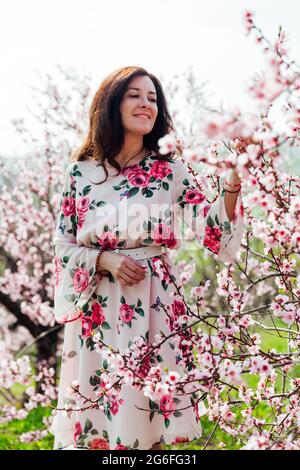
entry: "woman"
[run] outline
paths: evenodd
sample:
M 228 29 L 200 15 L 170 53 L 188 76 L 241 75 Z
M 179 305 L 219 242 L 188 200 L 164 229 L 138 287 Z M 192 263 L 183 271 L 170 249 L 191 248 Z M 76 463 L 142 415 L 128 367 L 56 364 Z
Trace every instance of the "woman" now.
M 181 352 L 179 342 L 166 341 L 157 354 L 148 355 L 144 361 L 128 364 L 123 376 L 114 376 L 107 360 L 108 349 L 117 350 L 124 356 L 134 347 L 136 354 L 153 344 L 160 333 L 170 334 L 173 320 L 185 312 L 184 302 L 176 294 L 176 284 L 182 290 L 179 275 L 166 250 L 180 247 L 180 241 L 177 236 L 179 215 L 194 232 L 199 243 L 224 261 L 232 263 L 240 244 L 243 232 L 243 213 L 239 177 L 234 171 L 229 175 L 224 189 L 230 191 L 225 208 L 224 191 L 211 205 L 193 182 L 191 176 L 182 160 L 177 158 L 174 152 L 164 155 L 159 154 L 158 140 L 174 130 L 160 82 L 156 77 L 139 67 L 124 67 L 110 74 L 99 87 L 90 108 L 90 127 L 85 141 L 67 168 L 55 235 L 55 319 L 65 326 L 65 331 L 58 403 L 51 430 L 55 437 L 54 449 L 160 449 L 162 444 L 195 439 L 201 436 L 200 411 L 192 406 L 189 396 L 177 398 L 163 393 L 155 404 L 146 388 L 134 386 L 130 374 L 137 380 L 145 380 L 150 373 L 166 374 L 166 369 L 184 374 L 183 362 L 178 363 Z M 120 388 L 106 386 L 113 376 Z M 127 222 L 137 212 L 142 214 L 135 223 Z M 185 411 L 176 414 L 175 404 Z M 163 207 L 159 214 L 151 209 Z

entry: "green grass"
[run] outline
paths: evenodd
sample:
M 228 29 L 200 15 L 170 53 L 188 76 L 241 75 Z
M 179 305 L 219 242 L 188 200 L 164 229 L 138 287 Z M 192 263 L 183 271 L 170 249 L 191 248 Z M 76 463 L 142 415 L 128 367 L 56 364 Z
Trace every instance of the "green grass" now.
M 39 407 L 29 412 L 28 416 L 23 420 L 14 420 L 8 423 L 0 424 L 0 450 L 53 450 L 54 435 L 50 434 L 41 440 L 33 443 L 24 443 L 20 442 L 20 435 L 23 433 L 40 429 L 44 429 L 44 425 L 41 419 L 45 416 L 47 417 L 51 415 L 51 409 L 48 408 Z

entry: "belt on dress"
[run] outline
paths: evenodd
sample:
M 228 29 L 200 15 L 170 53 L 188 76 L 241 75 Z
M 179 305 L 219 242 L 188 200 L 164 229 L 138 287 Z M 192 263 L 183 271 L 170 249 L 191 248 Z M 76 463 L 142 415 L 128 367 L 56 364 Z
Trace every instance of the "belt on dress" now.
M 115 252 L 129 256 L 136 260 L 138 260 L 150 258 L 163 254 L 165 251 L 163 247 L 158 245 L 157 246 L 153 245 L 148 245 L 150 246 L 147 246 L 136 248 L 125 249 L 119 248 L 108 251 Z

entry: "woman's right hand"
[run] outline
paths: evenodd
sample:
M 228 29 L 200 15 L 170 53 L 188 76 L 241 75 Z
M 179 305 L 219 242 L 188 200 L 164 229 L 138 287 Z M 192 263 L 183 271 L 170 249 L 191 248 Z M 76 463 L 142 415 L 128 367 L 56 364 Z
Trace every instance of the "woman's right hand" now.
M 110 271 L 115 278 L 119 280 L 120 284 L 123 286 L 131 286 L 137 284 L 145 278 L 147 268 L 145 268 L 134 260 L 129 256 L 124 255 L 117 253 L 112 253 L 108 251 L 103 251 L 98 260 L 97 271 L 106 270 Z

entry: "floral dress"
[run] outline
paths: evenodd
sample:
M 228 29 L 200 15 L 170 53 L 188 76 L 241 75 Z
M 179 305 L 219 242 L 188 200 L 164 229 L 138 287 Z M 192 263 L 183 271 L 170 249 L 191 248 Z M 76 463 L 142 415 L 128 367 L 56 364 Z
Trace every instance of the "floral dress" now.
M 241 242 L 244 224 L 242 198 L 239 192 L 234 219 L 229 223 L 224 204 L 224 190 L 213 203 L 209 203 L 194 181 L 182 159 L 161 159 L 153 151 L 138 163 L 124 168 L 118 176 L 114 168 L 107 163 L 110 176 L 104 184 L 96 185 L 105 177 L 104 168 L 91 160 L 70 163 L 67 167 L 54 239 L 55 257 L 54 313 L 56 321 L 65 325 L 57 409 L 54 414 L 51 430 L 55 437 L 54 449 L 70 448 L 95 449 L 148 449 L 157 441 L 171 444 L 193 440 L 201 436 L 200 416 L 206 411 L 203 403 L 196 407 L 189 394 L 175 397 L 170 382 L 195 367 L 191 353 L 185 350 L 182 338 L 174 336 L 144 360 L 131 362 L 122 376 L 116 374 L 109 360 L 111 350 L 117 350 L 123 357 L 133 351 L 133 357 L 140 358 L 161 334 L 170 335 L 178 318 L 187 313 L 185 304 L 176 291 L 176 285 L 183 289 L 179 274 L 168 252 L 181 246 L 182 235 L 178 235 L 183 226 L 187 226 L 199 245 L 224 262 L 233 262 Z M 96 259 L 99 249 L 136 248 L 150 245 L 164 246 L 164 252 L 152 258 L 134 261 L 147 268 L 145 278 L 137 284 L 123 287 L 109 271 L 96 272 Z M 140 209 L 139 223 L 129 230 L 132 212 L 136 216 L 136 209 Z M 144 387 L 135 387 L 129 369 L 144 382 Z M 147 378 L 163 386 L 154 393 L 150 385 L 145 385 Z M 118 380 L 119 387 L 111 387 Z

